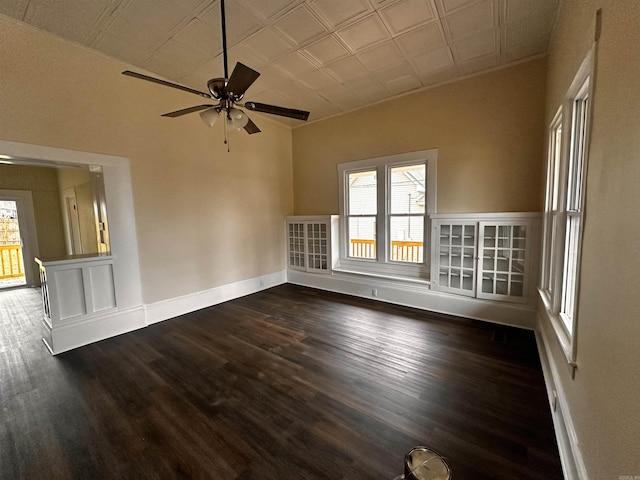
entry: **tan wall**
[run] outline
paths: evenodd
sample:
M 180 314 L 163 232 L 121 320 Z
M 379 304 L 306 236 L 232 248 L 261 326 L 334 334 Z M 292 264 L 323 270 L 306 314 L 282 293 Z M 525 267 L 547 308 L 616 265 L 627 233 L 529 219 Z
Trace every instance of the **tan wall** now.
M 537 60 L 428 90 L 322 121 L 295 128 L 293 132 L 295 214 L 338 214 L 338 196 L 337 163 L 433 148 L 438 148 L 437 205 L 439 213 L 464 212 L 539 211 L 542 207 L 540 190 L 544 116 L 545 59 Z
M 130 159 L 144 301 L 148 303 L 282 270 L 285 266 L 283 216 L 293 212 L 291 141 L 291 130 L 259 114 L 250 114 L 263 133 L 248 136 L 244 133 L 232 138 L 231 153 L 227 153 L 222 136 L 222 125 L 206 128 L 197 114 L 177 119 L 161 118 L 162 113 L 202 103 L 198 96 L 123 76 L 120 72 L 132 67 L 0 16 L 0 106 L 0 139 L 123 156 Z
M 592 44 L 596 9 L 602 7 L 602 35 L 599 44 L 595 84 L 593 126 L 588 167 L 586 214 L 578 318 L 578 367 L 575 380 L 570 378 L 564 357 L 556 342 L 552 343 L 555 361 L 560 367 L 561 383 L 567 397 L 589 479 L 617 479 L 625 475 L 640 475 L 640 408 L 640 323 L 637 318 L 640 311 L 639 279 L 640 195 L 638 184 L 640 177 L 640 89 L 640 2 L 591 0 L 563 1 L 550 54 L 546 119 L 549 124 L 581 63 Z M 552 339 L 552 330 L 544 324 Z
M 57 173 L 55 169 L 50 168 L 13 165 L 0 165 L 0 189 L 9 190 L 21 190 L 32 191 L 32 196 L 40 257 L 56 257 L 65 254 L 64 234 L 62 226 L 62 220 L 58 189 Z

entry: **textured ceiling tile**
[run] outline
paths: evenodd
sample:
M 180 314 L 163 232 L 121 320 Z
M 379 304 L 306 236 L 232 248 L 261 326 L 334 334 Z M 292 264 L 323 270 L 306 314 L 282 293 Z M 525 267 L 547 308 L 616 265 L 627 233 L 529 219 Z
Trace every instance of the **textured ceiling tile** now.
M 338 61 L 327 66 L 326 70 L 330 72 L 335 78 L 342 82 L 367 73 L 367 69 L 363 65 L 356 57 L 347 57 L 346 58 Z
M 408 92 L 422 87 L 422 83 L 420 81 L 416 76 L 412 75 L 408 75 L 401 77 L 385 82 L 386 88 L 393 94 L 398 94 Z
M 424 53 L 410 59 L 410 63 L 412 64 L 419 76 L 424 76 L 429 75 L 437 71 L 450 68 L 454 65 L 454 62 L 449 47 L 442 47 L 442 48 Z
M 318 93 L 324 98 L 344 110 L 355 108 L 362 105 L 362 101 L 356 96 L 352 90 L 345 86 L 337 83 L 335 86 L 329 88 L 321 89 Z
M 154 52 L 153 57 L 172 63 L 181 71 L 188 72 L 195 70 L 201 64 L 209 60 L 214 58 L 214 54 L 207 55 L 202 52 L 183 45 L 173 39 L 169 39 L 160 47 Z
M 225 5 L 226 31 L 229 45 L 233 45 L 245 38 L 254 33 L 262 27 L 262 21 L 242 4 L 232 1 L 226 0 Z M 218 30 L 217 35 L 221 42 L 222 37 L 221 28 L 221 15 L 219 1 L 212 4 L 198 15 L 198 18 L 202 20 Z
M 319 90 L 335 86 L 338 82 L 333 78 L 323 69 L 320 69 L 309 72 L 306 72 L 298 75 L 297 80 L 312 90 Z
M 230 71 L 231 71 L 236 62 L 240 62 L 254 69 L 259 68 L 268 63 L 268 61 L 264 56 L 257 52 L 248 45 L 243 43 L 242 43 L 229 49 L 228 54 L 228 63 Z M 223 62 L 222 55 L 219 55 L 221 66 Z
M 484 30 L 496 28 L 498 25 L 498 18 L 495 1 L 493 0 L 483 0 L 483 1 L 461 9 L 446 17 L 442 21 L 445 31 L 448 35 L 450 40 L 454 42 L 465 37 Z
M 458 9 L 468 5 L 472 3 L 476 3 L 478 0 L 435 0 L 438 9 L 441 16 L 447 15 Z
M 498 52 L 499 40 L 499 30 L 487 30 L 475 35 L 467 37 L 453 44 L 452 48 L 456 61 L 463 62 L 476 58 L 485 56 L 491 54 L 495 54 Z
M 487 70 L 496 67 L 499 63 L 499 54 L 494 54 L 496 55 L 491 55 L 474 59 L 458 65 L 459 72 L 463 75 L 467 75 L 475 73 L 483 70 Z
M 394 40 L 407 57 L 411 57 L 433 50 L 440 48 L 446 44 L 445 37 L 439 22 L 432 22 L 417 28 L 405 34 L 398 36 Z
M 129 44 L 133 48 L 143 50 L 151 54 L 153 47 L 159 44 L 167 38 L 167 34 L 162 29 L 146 28 L 140 28 L 139 22 L 132 22 L 123 17 L 117 17 L 109 26 L 104 33 L 112 39 L 117 39 Z
M 152 56 L 142 65 L 146 69 L 155 72 L 166 78 L 180 78 L 184 77 L 187 71 L 181 65 L 162 57 Z
M 377 71 L 375 73 L 376 78 L 384 85 L 389 81 L 415 75 L 415 72 L 411 65 L 405 60 L 401 60 L 393 65 Z
M 283 13 L 294 6 L 299 0 L 240 0 L 246 8 L 253 12 L 255 15 L 264 20 L 268 20 Z
M 185 48 L 190 48 L 205 52 L 212 56 L 219 54 L 222 50 L 222 43 L 220 30 L 205 22 L 197 18 L 193 18 L 184 28 L 176 33 L 173 38 L 177 41 L 185 46 Z
M 326 30 L 322 24 L 318 21 L 310 10 L 304 4 L 299 7 L 289 12 L 274 24 L 276 28 L 282 32 L 289 40 L 299 47 L 325 34 Z
M 403 56 L 399 49 L 393 41 L 388 41 L 386 43 L 376 46 L 364 51 L 360 52 L 357 56 L 364 65 L 370 70 L 375 70 L 380 69 L 397 62 Z
M 349 53 L 345 48 L 333 35 L 330 35 L 309 45 L 302 50 L 313 59 L 319 66 L 326 65 L 326 64 L 349 55 Z
M 314 64 L 304 55 L 297 51 L 284 55 L 271 64 L 279 69 L 285 74 L 289 76 L 294 77 L 302 73 L 310 71 L 316 68 Z
M 116 34 L 101 32 L 96 38 L 92 45 L 95 49 L 114 58 L 117 58 L 133 65 L 139 65 L 141 59 L 148 55 L 148 49 L 144 48 L 138 43 L 131 43 L 130 39 Z
M 540 15 L 527 17 L 523 19 L 509 23 L 503 27 L 503 47 L 506 61 L 511 61 L 546 52 L 553 25 L 553 12 Z
M 377 80 L 373 75 L 365 75 L 351 79 L 345 84 L 360 98 L 367 101 L 376 101 L 386 97 L 389 93 L 379 80 Z
M 62 3 L 54 4 L 46 2 L 30 2 L 23 20 L 44 30 L 79 43 L 82 43 L 88 39 L 93 29 L 108 12 L 108 2 L 104 1 L 87 2 L 83 3 L 83 8 L 79 9 L 75 5 Z
M 432 8 L 430 0 L 405 0 L 380 9 L 380 15 L 385 22 L 393 36 L 412 29 L 427 22 L 435 19 L 435 13 Z
M 354 52 L 370 47 L 376 44 L 381 43 L 389 39 L 390 37 L 384 25 L 376 13 L 374 13 L 339 31 L 337 34 L 344 43 Z
M 366 0 L 312 0 L 309 4 L 312 9 L 332 28 L 337 28 L 371 11 L 371 7 L 367 4 Z
M 424 75 L 419 75 L 421 83 L 425 86 L 430 86 L 450 81 L 456 78 L 458 74 L 457 68 L 454 67 L 442 70 L 432 73 Z
M 513 22 L 528 17 L 541 15 L 554 14 L 558 4 L 558 0 L 510 0 L 502 3 L 502 15 L 503 23 Z
M 181 24 L 186 24 L 191 18 L 190 12 L 173 3 L 168 0 L 135 0 L 125 4 L 124 8 L 118 10 L 118 14 L 129 22 L 138 25 L 138 28 L 147 32 L 154 30 L 162 31 L 164 35 L 171 34 L 173 30 Z M 149 14 L 153 11 L 153 15 Z
M 269 61 L 271 61 L 291 50 L 292 48 L 290 44 L 278 31 L 271 27 L 267 27 L 262 29 L 243 42 L 251 48 L 265 57 Z

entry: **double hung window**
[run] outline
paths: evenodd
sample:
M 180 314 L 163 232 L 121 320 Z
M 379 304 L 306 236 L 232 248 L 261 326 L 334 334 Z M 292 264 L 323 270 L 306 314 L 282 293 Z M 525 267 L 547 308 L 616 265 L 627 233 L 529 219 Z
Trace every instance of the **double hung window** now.
M 424 277 L 429 256 L 427 240 L 428 214 L 435 212 L 435 181 L 437 150 L 429 150 L 340 164 L 338 168 L 340 177 L 341 241 L 341 265 L 346 268 L 374 272 Z
M 540 292 L 553 326 L 569 362 L 575 366 L 576 350 L 575 338 L 584 209 L 590 109 L 590 89 L 593 66 L 593 49 L 581 66 L 568 92 L 565 102 L 550 125 L 546 188 L 543 256 Z

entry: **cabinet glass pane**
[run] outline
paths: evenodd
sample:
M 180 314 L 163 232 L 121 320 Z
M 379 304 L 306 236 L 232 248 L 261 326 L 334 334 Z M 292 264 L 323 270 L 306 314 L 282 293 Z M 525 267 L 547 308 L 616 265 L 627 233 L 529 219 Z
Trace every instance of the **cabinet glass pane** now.
M 485 293 L 494 293 L 494 277 L 493 273 L 484 273 L 482 279 L 482 292 Z
M 508 286 L 509 288 L 508 281 L 509 281 L 508 274 L 497 274 L 496 277 L 496 291 L 495 293 L 502 295 L 508 295 Z
M 450 281 L 451 282 L 450 286 L 454 288 L 460 288 L 461 284 L 461 270 L 456 268 L 452 268 L 451 270 Z
M 463 242 L 464 246 L 475 247 L 475 226 L 470 225 L 466 225 L 463 230 L 464 234 Z
M 473 269 L 474 265 L 474 255 L 475 251 L 474 248 L 468 248 L 468 247 L 463 249 L 463 267 Z
M 524 275 L 511 275 L 510 292 L 510 296 L 516 296 L 521 297 L 523 294 L 523 285 Z
M 443 246 L 447 246 L 451 244 L 451 238 L 450 240 L 451 230 L 449 225 L 442 225 L 440 228 L 440 245 Z
M 462 264 L 462 248 L 460 247 L 452 247 L 451 250 L 451 265 L 456 267 L 460 267 Z

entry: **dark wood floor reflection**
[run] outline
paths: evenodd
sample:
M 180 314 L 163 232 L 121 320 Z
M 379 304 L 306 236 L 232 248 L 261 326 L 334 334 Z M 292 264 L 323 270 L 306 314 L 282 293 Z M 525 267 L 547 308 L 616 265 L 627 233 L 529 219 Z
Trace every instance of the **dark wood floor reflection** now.
M 509 479 L 562 479 L 562 474 L 533 333 L 460 319 L 289 285 L 283 285 L 51 358 L 39 338 L 40 306 L 37 292 L 29 289 L 0 293 L 0 368 L 2 421 L 0 425 L 0 479 L 148 479 L 193 478 L 228 480 L 279 480 L 298 479 L 391 480 L 402 472 L 402 457 L 412 446 L 426 445 L 446 456 L 456 480 Z

